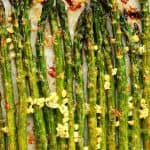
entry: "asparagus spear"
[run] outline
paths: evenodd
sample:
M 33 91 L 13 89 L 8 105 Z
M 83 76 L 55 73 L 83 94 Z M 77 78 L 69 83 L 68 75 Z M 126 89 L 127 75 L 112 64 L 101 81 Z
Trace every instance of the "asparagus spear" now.
M 37 61 L 37 65 L 39 81 L 39 90 L 41 90 L 41 96 L 48 97 L 50 93 L 47 78 L 47 74 L 46 70 L 47 70 L 45 58 L 44 53 L 44 44 L 43 46 L 44 38 L 44 34 L 46 22 L 53 4 L 53 1 L 49 0 L 43 5 L 42 12 L 40 21 L 38 23 L 39 28 L 40 26 L 40 30 L 37 31 L 37 40 L 36 45 Z M 45 119 L 48 136 L 48 148 L 56 149 L 57 148 L 56 139 L 56 129 L 54 119 L 54 113 L 52 109 L 50 108 L 45 107 L 44 110 L 44 117 Z
M 130 102 L 129 103 L 134 105 L 134 108 L 130 108 L 132 109 L 133 116 L 130 118 L 133 119 L 128 121 L 133 123 L 129 129 L 130 136 L 128 137 L 131 138 L 131 144 L 129 144 L 129 147 L 132 149 L 141 149 L 141 141 L 140 134 L 141 136 L 140 125 L 140 112 L 139 114 L 140 106 L 140 102 L 142 99 L 142 89 L 141 72 L 141 57 L 139 52 L 140 42 L 138 35 L 136 35 L 137 30 L 136 32 L 135 32 L 126 21 L 127 20 L 122 21 L 124 22 L 123 27 L 122 27 L 125 32 L 125 33 L 127 36 L 127 41 L 128 49 L 129 49 L 131 53 L 130 52 L 131 66 L 131 94 L 133 98 L 134 99 Z
M 107 38 L 109 37 L 105 37 L 104 42 L 105 44 L 104 49 L 105 47 L 104 51 L 104 55 L 106 63 L 105 63 L 107 70 L 106 75 L 105 73 L 104 80 L 106 76 L 107 78 L 107 75 L 109 75 L 111 84 L 110 87 L 108 87 L 106 86 L 107 81 L 105 81 L 104 86 L 105 90 L 106 88 L 107 105 L 108 115 L 108 119 L 107 121 L 108 123 L 106 132 L 108 145 L 109 149 L 115 149 L 116 144 L 115 135 L 116 137 L 115 128 L 116 120 L 116 116 L 113 112 L 115 109 L 116 111 L 115 104 L 115 82 L 114 78 L 112 74 L 112 69 L 114 68 L 111 60 L 111 48 L 109 46 L 108 40 Z
M 137 43 L 132 42 L 128 41 L 130 42 L 127 44 L 129 44 L 131 49 L 131 58 L 130 56 L 131 62 L 131 85 L 132 91 L 131 89 L 131 94 L 133 98 L 132 102 L 133 102 L 134 107 L 133 109 L 133 113 L 132 120 L 134 121 L 134 125 L 131 128 L 131 133 L 130 131 L 131 139 L 131 146 L 130 144 L 131 149 L 141 149 L 141 141 L 140 134 L 141 136 L 140 125 L 140 116 L 139 112 L 140 108 L 140 101 L 142 98 L 142 88 L 141 84 L 142 84 L 140 80 L 140 70 L 141 58 L 138 53 L 138 47 L 135 46 L 141 46 Z M 130 40 L 132 38 L 128 39 Z M 134 44 L 134 46 L 132 45 Z
M 69 108 L 69 137 L 68 142 L 69 140 L 68 145 L 69 149 L 75 150 L 74 135 L 74 109 L 73 92 L 73 73 L 72 58 L 73 54 L 72 53 L 72 49 L 70 45 L 71 45 L 71 40 L 69 36 L 71 36 L 67 33 L 64 38 L 65 40 L 65 51 L 66 57 L 65 55 L 66 63 L 66 68 L 65 66 L 66 72 L 65 70 L 66 74 L 66 86 L 69 100 L 68 106 Z
M 17 17 L 18 10 L 14 10 L 16 11 L 14 15 L 15 17 L 12 23 L 14 27 L 13 26 L 15 32 L 11 37 L 13 42 L 16 55 L 16 59 L 17 77 L 17 84 L 19 96 L 18 111 L 18 128 L 17 132 L 18 136 L 18 148 L 21 149 L 27 149 L 27 133 L 26 129 L 27 125 L 27 91 L 25 78 L 26 74 L 23 64 L 22 58 L 23 58 L 22 48 L 18 46 L 21 41 L 19 41 L 20 37 L 21 37 L 19 31 L 19 27 L 17 26 L 18 22 L 17 23 L 18 15 Z
M 75 150 L 74 133 L 74 108 L 73 85 L 73 53 L 72 45 L 68 27 L 67 24 L 67 17 L 64 5 L 61 5 L 60 9 L 60 15 L 59 13 L 60 18 L 60 22 L 63 30 L 65 31 L 63 36 L 63 40 L 65 57 L 65 89 L 67 89 L 67 95 L 69 100 L 68 104 L 69 114 L 69 134 L 68 145 L 68 149 Z
M 106 109 L 109 111 L 105 112 L 108 114 L 108 117 L 106 117 L 107 126 L 106 135 L 106 140 L 108 143 L 108 149 L 115 149 L 116 145 L 116 141 L 115 138 L 116 134 L 115 131 L 116 117 L 113 111 L 116 110 L 115 107 L 115 80 L 113 74 L 112 76 L 112 71 L 114 67 L 114 66 L 112 58 L 112 52 L 111 48 L 109 44 L 108 37 L 109 39 L 109 34 L 106 28 L 107 26 L 106 22 L 107 18 L 107 16 L 103 14 L 106 13 L 107 9 L 106 11 L 103 5 L 102 2 L 99 6 L 99 16 L 103 16 L 99 18 L 100 30 L 102 34 L 102 42 L 104 50 L 104 57 L 106 69 L 105 76 L 104 74 L 103 80 L 105 80 L 104 84 L 103 89 L 105 89 L 106 93 L 107 104 Z M 109 79 L 107 82 L 106 77 L 110 78 Z M 104 5 L 108 5 L 107 3 Z
M 144 85 L 143 93 L 143 97 L 146 101 L 146 103 L 149 110 L 150 106 L 150 86 L 149 77 L 150 71 L 149 73 L 150 67 L 150 43 L 149 45 L 150 33 L 149 35 L 150 31 L 150 13 L 149 6 L 150 4 L 148 0 L 143 0 L 145 1 L 140 1 L 141 7 L 143 13 L 142 26 L 143 34 L 142 41 L 143 47 L 144 45 L 145 53 L 143 55 L 143 66 L 142 64 L 143 71 L 142 69 L 143 75 L 143 87 Z M 143 140 L 144 146 L 143 144 L 143 149 L 148 150 L 150 145 L 150 114 L 150 110 L 147 118 L 143 120 L 143 129 L 144 131 L 143 136 Z
M 3 42 L 1 46 L 1 51 L 3 59 L 3 63 L 2 67 L 3 71 L 4 84 L 5 98 L 6 116 L 7 121 L 6 124 L 6 128 L 5 126 L 4 131 L 7 135 L 7 139 L 6 143 L 7 145 L 7 149 L 17 150 L 16 135 L 16 131 L 15 114 L 15 109 L 13 95 L 12 83 L 11 72 L 10 60 L 12 57 L 11 53 L 10 48 L 5 41 L 6 41 L 6 38 L 3 38 Z M 6 33 L 5 36 L 5 37 L 9 38 L 10 34 L 9 36 L 9 32 L 7 27 L 7 32 L 6 29 L 2 29 L 6 31 L 2 33 Z
M 115 0 L 111 2 L 112 8 L 112 23 L 113 35 L 116 41 L 114 47 L 116 55 L 117 69 L 118 69 L 117 78 L 117 93 L 118 107 L 121 114 L 118 119 L 119 119 L 120 124 L 119 127 L 119 149 L 128 149 L 128 111 L 127 106 L 125 109 L 124 106 L 128 104 L 128 98 L 129 94 L 127 77 L 126 74 L 126 70 L 125 57 L 123 49 L 122 33 L 120 27 L 120 15 L 118 10 L 117 9 L 116 2 Z
M 54 45 L 53 43 L 53 48 L 55 53 L 56 71 L 56 91 L 59 98 L 59 104 L 63 104 L 63 100 L 61 98 L 64 90 L 64 92 L 66 92 L 65 87 L 64 70 L 64 62 L 65 64 L 64 58 L 63 41 L 63 32 L 61 25 L 61 14 L 62 16 L 64 12 L 62 12 L 64 8 L 63 2 L 57 1 L 54 6 L 52 10 L 51 9 L 52 13 L 50 15 L 50 21 L 51 29 L 53 37 L 55 40 Z M 59 146 L 58 148 L 61 149 L 66 149 L 66 140 L 58 137 L 57 139 Z M 61 120 L 62 116 L 57 110 L 57 118 L 56 122 L 63 122 L 64 125 L 66 122 L 62 121 L 66 119 L 62 119 Z
M 139 69 L 140 65 L 140 61 L 139 57 L 135 54 L 132 53 L 131 56 L 131 65 L 132 77 L 131 75 L 132 83 L 132 87 L 133 91 L 132 91 L 134 107 L 136 107 L 133 110 L 133 118 L 132 118 L 134 122 L 134 124 L 131 130 L 131 149 L 141 149 L 141 147 L 140 140 L 141 142 L 140 133 L 140 125 L 139 114 L 138 110 L 140 109 L 140 101 L 142 97 L 141 89 L 139 79 L 140 81 L 139 74 L 140 74 Z
M 119 130 L 119 148 L 122 149 L 128 149 L 128 107 L 125 108 L 124 105 L 125 107 L 128 103 L 128 98 L 129 94 L 127 78 L 126 74 L 125 57 L 122 51 L 122 54 L 121 54 L 123 58 L 118 58 L 118 67 L 117 65 L 118 71 L 117 78 L 118 82 L 117 89 L 118 95 L 119 111 L 121 112 L 121 116 L 119 120 L 120 121 Z M 119 27 L 118 29 L 118 34 L 116 38 L 119 42 L 117 47 L 118 49 L 123 51 L 122 37 L 120 31 Z
M 82 150 L 84 145 L 84 130 L 85 118 L 84 101 L 84 94 L 83 89 L 84 91 L 83 82 L 84 82 L 83 75 L 83 44 L 84 36 L 83 38 L 84 32 L 84 18 L 80 16 L 79 23 L 78 21 L 78 26 L 75 33 L 74 41 L 73 45 L 74 53 L 74 63 L 75 81 L 75 88 L 76 102 L 75 121 L 78 127 L 75 132 L 77 132 L 78 133 L 76 138 L 77 142 L 77 144 L 76 149 L 80 149 Z
M 93 149 L 94 150 L 96 149 L 95 145 L 97 144 L 96 130 L 97 124 L 96 117 L 96 113 L 95 109 L 97 97 L 96 99 L 96 86 L 97 72 L 95 56 L 95 51 L 93 48 L 94 44 L 93 29 L 92 19 L 93 19 L 91 8 L 87 7 L 85 8 L 84 17 L 86 26 L 85 27 L 85 35 L 87 47 L 86 52 L 87 63 L 88 69 L 87 75 L 88 77 L 87 81 L 88 87 L 88 98 L 89 110 L 90 108 L 88 115 L 88 143 L 89 141 L 88 145 L 89 149 Z
M 103 51 L 102 46 L 99 47 L 102 48 L 98 50 L 97 55 L 97 63 L 98 67 L 97 65 L 98 70 L 97 85 L 98 90 L 97 99 L 97 104 L 100 105 L 100 116 L 98 116 L 98 121 L 97 119 L 98 127 L 102 132 L 99 136 L 101 137 L 97 137 L 97 144 L 100 144 L 101 149 L 106 149 L 106 121 L 107 123 L 106 116 L 106 109 L 107 111 L 106 104 L 106 99 L 107 101 L 106 94 L 104 88 L 104 82 L 105 84 L 104 77 L 106 73 L 105 66 L 104 54 Z M 98 139 L 101 139 L 99 143 Z
M 100 16 L 104 15 L 101 13 L 103 13 L 101 8 L 102 8 L 101 4 L 97 1 L 96 0 L 94 4 L 93 2 L 93 20 L 95 32 L 94 31 L 95 42 L 97 43 L 96 47 L 96 49 L 98 45 L 98 47 L 97 54 L 96 52 L 97 66 L 98 71 L 97 80 L 97 90 L 98 88 L 97 95 L 97 102 L 100 106 L 101 111 L 102 111 L 97 121 L 98 126 L 102 131 L 102 132 L 99 138 L 101 138 L 100 147 L 100 148 L 105 150 L 106 148 L 106 114 L 106 99 L 107 101 L 106 94 L 104 88 L 104 77 L 106 73 L 105 64 L 105 58 L 103 48 L 103 39 L 104 41 L 102 34 L 101 28 L 102 26 L 101 22 L 103 22 L 103 19 L 100 19 L 99 15 Z M 97 7 L 98 6 L 100 7 Z
M 62 93 L 62 92 L 64 89 L 64 61 L 63 59 L 64 55 L 63 57 L 62 42 L 62 36 L 63 32 L 60 26 L 59 27 L 58 11 L 57 9 L 59 8 L 56 3 L 55 5 L 51 10 L 50 17 L 49 15 L 50 23 L 51 27 L 52 35 L 55 41 L 54 40 L 53 48 L 55 52 L 56 68 L 56 91 L 59 97 L 61 97 Z M 60 104 L 62 103 L 60 99 Z

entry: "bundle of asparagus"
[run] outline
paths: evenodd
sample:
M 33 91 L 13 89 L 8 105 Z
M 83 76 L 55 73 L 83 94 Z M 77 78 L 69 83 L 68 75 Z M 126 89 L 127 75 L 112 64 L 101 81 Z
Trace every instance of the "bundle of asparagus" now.
M 142 13 L 136 8 L 129 5 L 127 0 L 121 0 L 119 4 L 123 7 L 123 11 L 118 8 L 118 0 L 105 1 L 95 0 L 90 1 L 86 0 L 25 0 L 27 1 L 18 0 L 10 1 L 12 9 L 8 17 L 4 5 L 3 1 L 0 1 L 0 99 L 1 103 L 0 108 L 0 149 L 17 150 L 24 150 L 29 149 L 28 145 L 35 144 L 36 149 L 41 150 L 53 149 L 54 150 L 76 150 L 89 150 L 116 150 L 141 149 L 148 150 L 150 146 L 150 136 L 149 132 L 150 126 L 150 97 L 149 72 L 150 68 L 149 64 L 150 34 L 149 20 L 150 20 L 149 0 L 139 1 Z M 31 8 L 37 5 L 42 8 L 38 20 L 37 31 L 32 31 L 31 26 L 32 19 L 28 16 Z M 48 46 L 53 50 L 55 57 L 55 63 L 51 66 L 47 66 L 45 47 Z M 34 135 L 29 140 L 27 120 L 29 115 L 33 119 L 34 127 Z M 36 36 L 35 53 L 31 46 L 32 42 L 31 37 L 31 32 L 36 32 Z M 76 14 L 77 18 L 73 18 L 73 26 L 70 30 L 70 14 Z M 48 78 L 54 78 L 54 85 L 49 85 Z M 54 90 L 50 91 L 50 86 L 54 86 Z M 130 17 L 132 25 L 127 22 Z M 50 32 L 47 37 L 47 27 Z M 126 60 L 127 56 L 130 63 Z M 137 22 L 141 22 L 141 26 Z

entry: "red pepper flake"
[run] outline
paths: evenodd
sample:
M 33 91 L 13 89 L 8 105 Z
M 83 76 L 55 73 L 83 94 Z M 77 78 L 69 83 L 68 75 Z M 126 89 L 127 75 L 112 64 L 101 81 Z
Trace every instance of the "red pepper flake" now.
M 116 55 L 118 59 L 121 58 L 122 58 L 121 51 L 122 50 L 118 48 L 116 51 Z
M 31 29 L 32 32 L 36 32 L 38 30 L 34 29 Z
M 87 44 L 89 49 L 93 48 L 92 47 L 92 41 L 90 40 L 89 39 Z
M 137 11 L 133 12 L 132 11 L 128 11 L 127 14 L 131 19 L 140 19 L 141 17 L 141 13 Z
M 5 38 L 1 38 L 1 43 L 2 45 L 6 44 L 6 39 Z
M 44 0 L 40 3 L 43 5 L 48 1 L 46 0 Z
M 48 71 L 48 75 L 54 78 L 56 77 L 56 68 L 54 66 L 50 66 L 52 67 L 49 67 Z
M 69 4 L 67 5 L 73 5 L 73 4 L 72 0 L 67 0 L 65 1 Z
M 73 0 L 66 0 L 66 2 L 67 2 L 69 6 L 69 10 L 74 11 L 80 8 L 81 8 L 81 2 L 77 2 Z
M 128 2 L 128 0 L 121 0 L 122 3 L 127 4 Z
M 28 144 L 33 144 L 35 142 L 35 138 L 33 134 L 31 132 L 28 136 Z
M 112 111 L 113 114 L 117 117 L 121 117 L 122 116 L 121 111 L 120 113 L 117 109 L 113 108 Z
M 75 5 L 69 7 L 69 10 L 74 11 L 80 8 L 81 8 L 81 3 L 79 3 Z
M 132 19 L 139 19 L 143 16 L 141 14 L 137 9 L 137 8 L 130 6 L 128 10 L 127 12 L 126 10 L 126 15 Z
M 61 28 L 58 32 L 58 33 L 60 36 L 64 36 L 64 30 L 62 29 Z
M 11 108 L 9 103 L 7 101 L 5 104 L 5 109 L 7 110 Z

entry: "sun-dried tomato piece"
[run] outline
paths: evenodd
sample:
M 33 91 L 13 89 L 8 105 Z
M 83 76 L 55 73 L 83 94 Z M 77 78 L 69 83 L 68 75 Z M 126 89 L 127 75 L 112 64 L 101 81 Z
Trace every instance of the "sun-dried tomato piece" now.
M 54 78 L 56 77 L 56 68 L 54 66 L 50 66 L 52 67 L 49 67 L 48 71 L 48 75 Z
M 66 2 L 67 2 L 69 6 L 68 9 L 72 11 L 74 11 L 80 8 L 81 8 L 81 2 L 77 2 L 73 0 L 66 0 Z
M 114 107 L 112 110 L 113 115 L 117 117 L 121 117 L 122 115 L 123 114 L 116 109 Z
M 74 11 L 80 8 L 81 8 L 81 3 L 78 3 L 78 4 L 70 6 L 69 9 L 69 10 Z
M 141 12 L 139 11 L 138 10 L 136 7 L 129 6 L 128 10 L 125 11 L 125 15 L 126 15 L 132 19 L 140 19 L 142 16 Z
M 35 142 L 35 138 L 33 134 L 31 132 L 28 136 L 28 144 L 33 144 Z
M 65 1 L 69 4 L 68 5 L 72 6 L 73 4 L 72 0 L 67 0 Z
M 122 3 L 127 4 L 128 2 L 128 0 L 121 0 Z
M 51 70 L 49 71 L 48 72 L 48 73 L 51 77 L 55 78 L 56 76 L 56 72 L 55 72 Z
M 129 17 L 132 19 L 140 19 L 142 16 L 140 12 L 138 11 L 129 11 L 131 10 L 127 11 L 128 18 Z
M 47 2 L 45 1 L 41 2 L 41 4 L 43 5 Z
M 11 108 L 9 103 L 7 101 L 5 104 L 5 109 L 7 110 Z
M 49 69 L 56 71 L 56 67 L 54 66 L 50 66 Z

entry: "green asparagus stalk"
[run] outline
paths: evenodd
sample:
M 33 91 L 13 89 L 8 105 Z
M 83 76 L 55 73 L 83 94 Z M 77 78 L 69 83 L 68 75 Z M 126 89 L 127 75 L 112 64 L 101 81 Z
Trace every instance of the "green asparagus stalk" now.
M 87 74 L 88 98 L 89 110 L 90 108 L 88 115 L 88 143 L 89 141 L 88 145 L 89 149 L 97 150 L 96 149 L 97 140 L 96 133 L 97 122 L 96 119 L 96 113 L 95 108 L 97 99 L 96 94 L 96 86 L 97 72 L 95 56 L 94 44 L 93 29 L 92 18 L 93 20 L 92 12 L 90 8 L 85 8 L 85 15 L 84 17 L 86 26 L 85 27 L 85 34 L 87 46 L 86 54 L 88 70 Z
M 40 28 L 37 32 L 36 48 L 37 60 L 37 64 L 39 83 L 39 89 L 41 92 L 41 96 L 48 97 L 50 93 L 49 87 L 47 79 L 47 70 L 45 58 L 44 53 L 44 44 L 43 46 L 44 38 L 44 34 L 47 18 L 48 20 L 49 13 L 52 7 L 53 3 L 53 1 L 49 0 L 44 5 L 42 9 L 42 12 L 40 21 L 38 23 L 39 28 Z M 48 137 L 48 146 L 49 150 L 51 148 L 55 150 L 57 148 L 56 139 L 56 126 L 54 120 L 54 113 L 52 109 L 50 108 L 45 107 L 44 110 L 44 116 L 46 124 L 47 131 Z
M 98 58 L 97 56 L 98 73 L 97 86 L 98 90 L 97 99 L 97 104 L 100 105 L 100 115 L 97 122 L 98 122 L 99 126 L 102 131 L 101 135 L 100 136 L 101 140 L 100 145 L 101 149 L 106 149 L 106 121 L 107 123 L 106 116 L 106 99 L 107 101 L 106 95 L 104 89 L 104 77 L 106 73 L 105 67 L 105 63 L 103 62 L 105 62 L 104 58 L 103 49 L 99 49 L 101 50 L 98 50 L 97 54 Z M 103 46 L 99 47 L 102 48 L 102 47 Z M 99 142 L 98 143 L 99 145 Z
M 74 135 L 74 109 L 73 92 L 73 71 L 72 60 L 73 62 L 72 58 L 73 54 L 72 53 L 72 49 L 70 45 L 71 41 L 70 37 L 69 36 L 71 35 L 67 34 L 66 33 L 65 42 L 66 42 L 65 49 L 66 59 L 65 57 L 66 61 L 66 68 L 65 66 L 66 72 L 66 86 L 64 87 L 68 88 L 67 90 L 69 101 L 68 105 L 69 109 L 69 134 L 68 145 L 69 149 L 75 150 Z
M 68 104 L 69 114 L 69 132 L 68 145 L 68 149 L 75 150 L 74 133 L 74 105 L 73 88 L 73 56 L 73 52 L 72 45 L 73 47 L 71 40 L 71 36 L 70 36 L 67 22 L 67 16 L 64 4 L 62 4 L 59 10 L 60 10 L 59 14 L 60 18 L 60 23 L 62 27 L 62 28 L 65 32 L 64 31 L 63 39 L 65 59 L 65 89 L 67 89 L 67 95 L 69 100 Z
M 129 143 L 129 148 L 134 149 L 141 149 L 141 143 L 139 143 L 143 140 L 140 138 L 141 134 L 140 127 L 140 112 L 139 114 L 140 108 L 140 102 L 142 99 L 142 89 L 141 72 L 141 52 L 139 51 L 140 43 L 139 37 L 136 33 L 127 22 L 127 21 L 123 20 L 124 23 L 122 27 L 127 37 L 127 47 L 130 51 L 131 70 L 131 93 L 133 100 L 130 102 L 129 103 L 133 104 L 134 108 L 132 108 L 132 111 L 133 115 L 129 121 L 129 122 L 133 122 L 133 123 L 129 129 L 129 137 L 131 140 L 130 145 Z
M 58 104 L 63 104 L 62 95 L 63 91 L 65 91 L 64 82 L 64 60 L 63 43 L 63 31 L 59 24 L 60 24 L 58 12 L 59 8 L 59 5 L 61 5 L 59 1 L 57 1 L 54 5 L 49 16 L 50 23 L 51 29 L 52 38 L 54 39 L 54 43 L 52 43 L 53 49 L 55 54 L 56 72 L 56 92 L 59 98 Z M 58 149 L 65 149 L 66 147 L 66 140 L 65 138 L 57 137 L 58 147 Z M 62 115 L 58 110 L 57 112 L 56 123 L 61 123 L 62 121 Z
M 117 96 L 119 103 L 118 101 L 119 108 L 120 113 L 121 111 L 121 116 L 119 120 L 120 123 L 119 128 L 119 148 L 122 149 L 128 149 L 128 107 L 123 107 L 126 106 L 128 103 L 128 99 L 129 95 L 128 84 L 126 73 L 125 59 L 125 55 L 123 53 L 123 49 L 122 38 L 119 27 L 117 33 L 118 34 L 116 38 L 119 42 L 117 46 L 118 50 L 122 51 L 122 54 L 121 54 L 123 58 L 118 58 L 118 63 L 117 61 L 118 67 L 117 65 L 118 70 L 117 79 L 118 83 L 117 87 L 118 97 Z
M 150 42 L 149 44 L 150 36 L 150 9 L 149 11 L 150 6 L 149 6 L 150 4 L 148 0 L 143 0 L 145 1 L 140 1 L 141 7 L 143 13 L 142 26 L 142 30 L 143 34 L 142 41 L 143 47 L 144 45 L 145 53 L 143 55 L 143 61 L 142 59 L 143 65 L 142 64 L 143 71 L 142 69 L 143 75 L 143 87 L 144 85 L 143 93 L 143 97 L 146 101 L 147 106 L 149 110 L 149 113 L 147 118 L 143 120 L 143 131 L 144 129 L 143 138 L 143 149 L 148 150 L 150 145 L 150 113 L 150 83 L 149 79 L 150 69 Z
M 130 41 L 129 42 L 128 44 L 130 45 L 131 53 L 130 57 L 131 61 L 131 90 L 131 94 L 133 98 L 133 100 L 132 101 L 134 106 L 132 120 L 134 123 L 134 124 L 131 128 L 130 132 L 131 138 L 131 145 L 128 146 L 132 148 L 130 149 L 141 149 L 141 143 L 140 145 L 141 140 L 140 135 L 141 135 L 140 126 L 140 116 L 139 112 L 140 108 L 140 102 L 142 98 L 142 87 L 140 79 L 141 68 L 140 67 L 141 62 L 141 58 L 138 52 L 138 47 L 141 45 L 137 44 L 140 42 L 135 43 Z M 130 37 L 129 40 L 131 39 Z M 134 50 L 135 48 L 135 52 Z
M 107 70 L 106 75 L 109 75 L 110 77 L 110 89 L 106 90 L 107 104 L 108 116 L 107 123 L 108 121 L 107 129 L 107 133 L 106 131 L 107 136 L 107 140 L 109 149 L 115 149 L 116 143 L 115 145 L 116 141 L 115 138 L 116 134 L 115 131 L 116 117 L 114 113 L 113 114 L 113 110 L 115 110 L 115 81 L 113 76 L 112 75 L 112 69 L 114 68 L 111 60 L 111 50 L 109 46 L 108 39 L 107 39 L 108 37 L 107 36 L 104 40 L 105 45 L 104 54 L 105 59 L 106 63 L 105 61 L 106 65 L 105 63 Z
M 15 114 L 15 109 L 13 95 L 12 83 L 11 72 L 11 67 L 10 62 L 12 57 L 9 45 L 7 45 L 6 40 L 7 37 L 8 39 L 10 35 L 9 34 L 6 30 L 7 29 L 4 29 L 6 34 L 5 35 L 6 38 L 3 38 L 3 42 L 1 41 L 2 42 L 1 49 L 1 54 L 3 58 L 3 63 L 2 67 L 3 71 L 4 85 L 5 104 L 6 114 L 6 118 L 7 122 L 6 123 L 6 127 L 4 129 L 5 134 L 6 132 L 7 138 L 6 140 L 7 148 L 8 149 L 16 150 L 17 149 L 16 136 L 16 131 Z
M 27 147 L 27 136 L 26 129 L 27 125 L 26 127 L 27 121 L 27 111 L 26 113 L 27 107 L 27 91 L 25 81 L 25 74 L 26 74 L 24 69 L 23 66 L 21 50 L 22 49 L 18 48 L 16 41 L 16 39 L 20 39 L 18 37 L 18 33 L 17 28 L 13 30 L 15 30 L 14 36 L 13 34 L 12 38 L 14 45 L 16 55 L 16 59 L 17 75 L 17 84 L 19 95 L 18 113 L 18 131 L 17 129 L 18 135 L 22 135 L 23 136 L 18 136 L 19 143 L 19 147 L 23 149 L 26 149 Z
M 127 77 L 126 72 L 125 56 L 123 46 L 123 38 L 122 33 L 120 27 L 120 15 L 118 10 L 117 9 L 116 2 L 115 0 L 111 2 L 112 6 L 112 23 L 113 35 L 116 41 L 114 45 L 114 49 L 116 54 L 116 58 L 117 68 L 118 69 L 117 74 L 117 93 L 118 107 L 119 111 L 121 114 L 122 115 L 118 116 L 119 122 L 119 143 L 119 149 L 127 150 L 128 148 L 128 108 L 126 107 L 127 108 L 123 107 L 128 105 L 128 100 L 129 94 Z
M 140 140 L 141 142 L 140 133 L 140 123 L 139 114 L 138 110 L 140 109 L 140 101 L 142 97 L 141 89 L 139 79 L 140 81 L 139 74 L 140 60 L 138 56 L 137 55 L 132 53 L 131 56 L 131 66 L 132 72 L 131 76 L 132 82 L 132 90 L 134 91 L 132 91 L 134 107 L 136 107 L 133 110 L 133 118 L 132 118 L 134 122 L 134 124 L 131 130 L 131 149 L 138 149 L 140 150 L 141 148 Z
M 103 89 L 105 89 L 106 93 L 107 103 L 106 109 L 109 111 L 107 111 L 108 117 L 106 117 L 107 126 L 106 135 L 106 139 L 108 147 L 108 149 L 115 149 L 116 145 L 116 141 L 115 139 L 116 135 L 115 131 L 116 119 L 115 113 L 114 115 L 113 110 L 115 110 L 115 80 L 113 74 L 112 76 L 112 71 L 114 67 L 114 65 L 111 55 L 112 57 L 112 54 L 111 47 L 110 47 L 108 39 L 109 37 L 108 31 L 106 29 L 107 25 L 106 23 L 107 17 L 103 14 L 106 13 L 105 8 L 102 8 L 102 4 L 98 7 L 100 8 L 99 12 L 99 16 L 102 16 L 99 20 L 100 27 L 99 27 L 102 34 L 102 42 L 104 46 L 104 57 L 106 69 L 105 76 L 103 77 L 103 81 L 106 76 L 109 76 L 110 80 L 111 81 L 105 81 Z M 110 82 L 110 86 L 107 87 L 106 84 L 108 82 L 108 83 Z
M 74 131 L 79 133 L 79 137 L 75 137 L 77 140 L 76 149 L 80 149 L 82 150 L 84 145 L 84 132 L 85 116 L 84 103 L 85 101 L 84 94 L 83 90 L 84 92 L 83 81 L 84 83 L 83 74 L 83 44 L 84 36 L 83 38 L 84 32 L 84 21 L 82 17 L 80 15 L 80 18 L 77 26 L 78 26 L 75 32 L 74 43 L 73 42 L 74 54 L 74 61 L 73 59 L 74 64 L 75 80 L 75 86 L 76 104 L 75 118 L 75 122 L 79 127 L 78 129 L 74 129 L 78 131 Z
M 97 90 L 98 88 L 97 97 L 97 104 L 100 105 L 101 113 L 99 117 L 101 118 L 99 119 L 98 117 L 97 122 L 97 126 L 101 128 L 102 132 L 100 136 L 101 140 L 100 144 L 100 148 L 104 150 L 106 149 L 106 115 L 106 99 L 107 101 L 106 94 L 104 88 L 104 77 L 106 73 L 105 64 L 105 60 L 103 48 L 103 39 L 101 29 L 101 24 L 102 19 L 100 20 L 99 16 L 102 16 L 101 8 L 100 3 L 97 2 L 99 1 L 95 1 L 95 3 L 93 3 L 93 20 L 95 32 L 94 31 L 95 42 L 97 43 L 96 48 L 98 47 L 97 54 L 96 52 L 97 66 L 98 71 L 97 80 Z M 97 7 L 98 6 L 100 7 Z M 98 143 L 99 145 L 99 142 Z
M 59 96 L 61 97 L 62 96 L 62 92 L 64 89 L 64 61 L 63 59 L 64 55 L 63 57 L 62 42 L 62 36 L 63 32 L 60 26 L 59 25 L 58 13 L 57 6 L 58 8 L 57 3 L 53 8 L 52 10 L 51 8 L 50 19 L 50 23 L 51 27 L 52 35 L 55 41 L 54 40 L 53 48 L 55 52 L 56 68 L 56 91 L 58 95 Z M 60 104 L 62 103 L 60 100 Z

